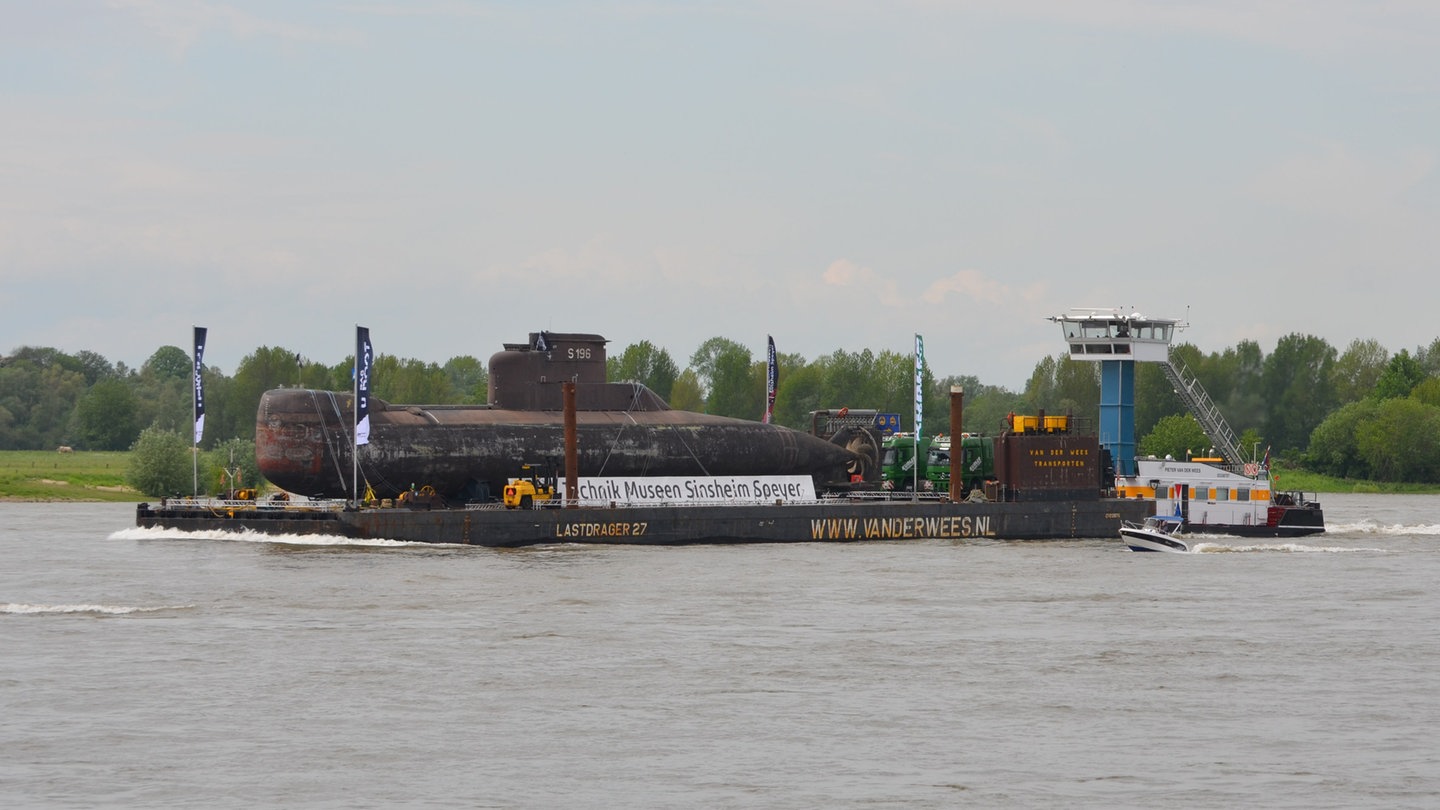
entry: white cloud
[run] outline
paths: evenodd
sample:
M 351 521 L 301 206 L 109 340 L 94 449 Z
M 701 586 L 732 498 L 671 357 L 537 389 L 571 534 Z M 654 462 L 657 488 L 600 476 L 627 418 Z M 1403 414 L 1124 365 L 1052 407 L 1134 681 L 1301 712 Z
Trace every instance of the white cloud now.
M 870 267 L 859 265 L 847 259 L 840 259 L 831 263 L 822 273 L 822 279 L 826 285 L 837 288 L 844 288 L 853 292 L 863 292 L 867 301 L 872 299 L 887 307 L 905 307 L 908 299 L 901 294 L 897 280 L 883 275 Z
M 847 287 L 855 284 L 858 279 L 875 277 L 874 271 L 860 266 L 846 259 L 841 259 L 831 263 L 822 274 L 824 281 L 828 284 Z
M 613 249 L 608 238 L 604 236 L 597 236 L 575 248 L 555 247 L 533 255 L 521 261 L 518 268 L 521 276 L 529 279 L 572 282 L 577 281 L 586 282 L 601 278 L 618 283 L 635 281 L 636 271 L 635 265 Z
M 973 303 L 986 304 L 999 304 L 1011 297 L 1009 289 L 1004 285 L 974 270 L 963 270 L 951 276 L 931 283 L 921 295 L 923 301 L 933 304 L 942 304 L 953 294 Z
M 1016 304 L 1033 305 L 1043 298 L 1048 285 L 1040 282 L 1017 288 L 996 280 L 976 270 L 964 270 L 926 284 L 917 297 L 910 291 L 917 288 L 917 280 L 894 278 L 846 259 L 840 259 L 831 263 L 822 274 L 823 282 L 832 287 L 864 290 L 885 306 L 913 310 L 919 301 L 927 307 L 953 303 L 958 299 L 965 304 L 987 307 Z

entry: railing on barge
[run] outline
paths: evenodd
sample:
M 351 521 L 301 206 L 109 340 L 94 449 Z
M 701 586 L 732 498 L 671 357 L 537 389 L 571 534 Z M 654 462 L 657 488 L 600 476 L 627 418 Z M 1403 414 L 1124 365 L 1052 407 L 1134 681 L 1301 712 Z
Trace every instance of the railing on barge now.
M 211 497 L 174 497 L 161 499 L 158 505 L 147 502 L 137 504 L 137 514 L 146 517 L 170 516 L 231 518 L 242 517 L 312 519 L 329 519 L 343 512 L 357 510 L 355 502 L 344 499 L 231 499 Z M 671 502 L 583 501 L 573 507 L 577 509 L 686 508 L 740 506 L 789 506 L 846 503 L 941 503 L 949 500 L 944 492 L 920 492 L 857 491 L 826 494 L 816 499 L 763 502 L 744 500 L 675 501 Z M 506 508 L 500 501 L 462 504 L 426 503 L 409 504 L 388 502 L 366 503 L 357 508 L 365 510 L 423 511 L 444 509 L 472 511 L 520 511 Z M 557 499 L 535 503 L 533 509 L 556 510 L 572 507 Z

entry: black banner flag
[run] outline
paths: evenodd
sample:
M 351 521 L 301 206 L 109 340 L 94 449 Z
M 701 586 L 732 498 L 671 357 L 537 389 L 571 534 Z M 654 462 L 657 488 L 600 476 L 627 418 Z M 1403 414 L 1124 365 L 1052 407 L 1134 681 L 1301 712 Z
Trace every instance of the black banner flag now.
M 355 445 L 365 445 L 369 442 L 370 424 L 368 410 L 368 400 L 370 393 L 370 378 L 373 367 L 373 354 L 368 328 L 357 326 L 356 370 Z
M 198 445 L 202 439 L 205 413 L 204 406 L 203 375 L 203 357 L 207 332 L 207 328 L 195 326 L 194 331 L 193 376 L 194 398 L 194 444 Z

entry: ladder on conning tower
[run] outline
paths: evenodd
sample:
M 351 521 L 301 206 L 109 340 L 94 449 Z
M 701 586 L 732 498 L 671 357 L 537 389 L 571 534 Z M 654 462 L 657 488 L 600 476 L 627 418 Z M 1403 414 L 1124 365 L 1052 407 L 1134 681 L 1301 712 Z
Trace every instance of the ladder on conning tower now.
M 1182 401 L 1229 465 L 1243 463 L 1237 438 L 1228 424 L 1195 376 L 1181 360 L 1171 352 L 1161 365 L 1167 378 Z

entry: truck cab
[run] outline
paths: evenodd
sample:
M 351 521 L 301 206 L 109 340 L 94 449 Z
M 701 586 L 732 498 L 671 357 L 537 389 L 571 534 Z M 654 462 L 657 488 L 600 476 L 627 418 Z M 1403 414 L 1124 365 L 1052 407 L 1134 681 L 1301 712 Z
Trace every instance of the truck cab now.
M 994 437 L 961 434 L 957 447 L 961 454 L 958 460 L 962 478 L 957 494 L 962 499 L 975 489 L 983 489 L 985 483 L 996 479 L 994 459 Z M 929 486 L 937 491 L 948 492 L 950 488 L 951 455 L 957 444 L 951 437 L 939 435 L 931 445 L 926 461 Z
M 882 488 L 889 490 L 909 491 L 913 489 L 918 478 L 923 490 L 927 477 L 927 461 L 932 439 L 922 438 L 918 442 L 919 454 L 916 453 L 917 442 L 913 434 L 898 433 L 885 437 L 882 447 L 881 466 Z

